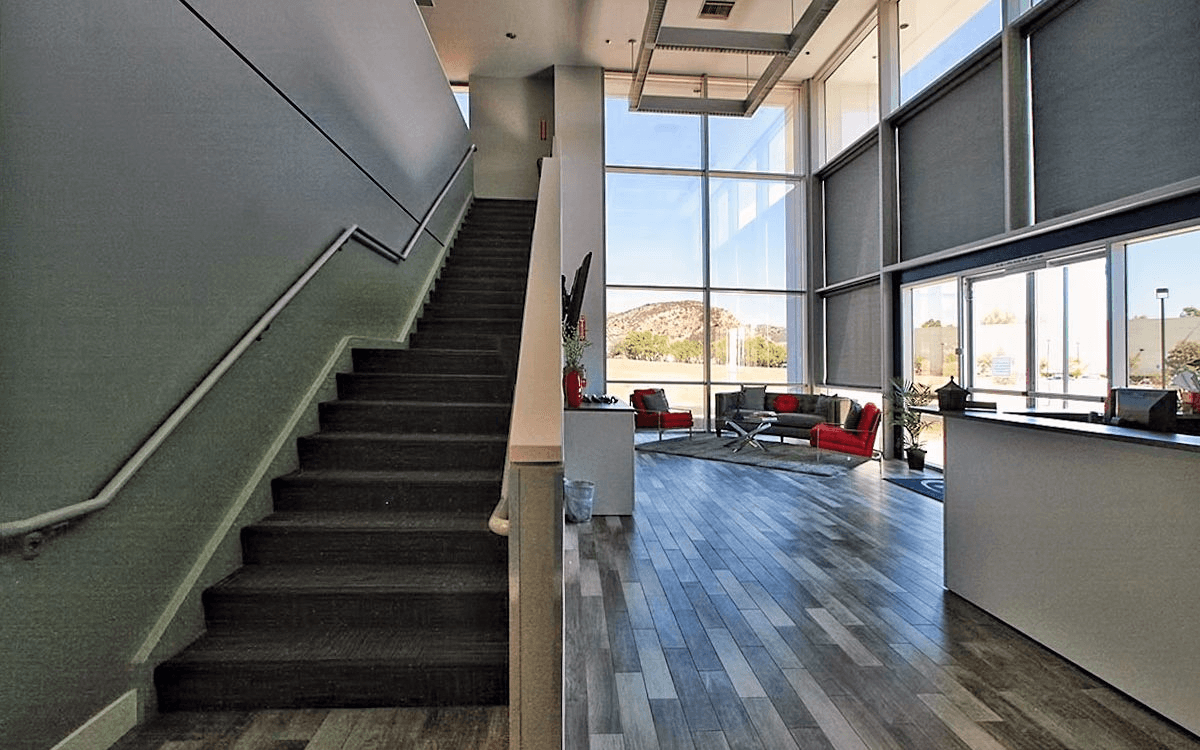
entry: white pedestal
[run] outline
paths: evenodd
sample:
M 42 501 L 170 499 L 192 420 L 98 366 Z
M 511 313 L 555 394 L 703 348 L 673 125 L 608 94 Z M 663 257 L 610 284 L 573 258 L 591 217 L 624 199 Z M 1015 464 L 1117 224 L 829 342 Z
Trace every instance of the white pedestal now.
M 583 404 L 579 409 L 564 409 L 564 474 L 567 479 L 591 481 L 596 484 L 593 515 L 632 515 L 634 510 L 634 409 L 620 402 L 616 404 Z

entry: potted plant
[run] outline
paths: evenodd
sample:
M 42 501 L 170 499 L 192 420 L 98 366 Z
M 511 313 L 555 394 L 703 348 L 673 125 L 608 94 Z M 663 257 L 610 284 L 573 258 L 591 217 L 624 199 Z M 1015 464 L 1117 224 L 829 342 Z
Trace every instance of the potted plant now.
M 901 428 L 902 440 L 909 467 L 914 470 L 924 469 L 926 451 L 923 447 L 922 432 L 930 425 L 914 407 L 927 405 L 933 401 L 935 397 L 933 392 L 927 385 L 916 383 L 898 377 L 893 379 L 890 398 L 892 408 L 891 423 Z
M 564 324 L 562 331 L 562 343 L 564 363 L 563 378 L 564 395 L 569 408 L 578 408 L 582 402 L 582 392 L 586 382 L 586 370 L 582 360 L 585 348 L 591 343 L 579 336 L 578 328 Z

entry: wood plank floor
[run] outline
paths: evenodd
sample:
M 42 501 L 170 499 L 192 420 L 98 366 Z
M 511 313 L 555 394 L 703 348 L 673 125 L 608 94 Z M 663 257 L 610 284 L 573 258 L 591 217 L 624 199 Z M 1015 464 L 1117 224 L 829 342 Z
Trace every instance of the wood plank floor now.
M 1198 750 L 1200 741 L 943 589 L 941 504 L 880 479 L 877 466 L 868 464 L 831 479 L 654 453 L 637 454 L 637 507 L 633 517 L 597 517 L 588 525 L 568 525 L 564 561 L 566 634 L 566 748 L 616 749 L 833 748 L 837 750 L 951 749 L 988 750 Z M 887 472 L 907 472 L 899 463 Z
M 942 589 L 941 505 L 881 479 L 871 463 L 831 479 L 658 454 L 637 453 L 638 508 L 634 517 L 596 517 L 589 525 L 568 525 L 565 543 L 565 747 L 569 750 L 796 748 L 826 750 L 995 750 L 1200 750 L 1199 741 Z M 350 750 L 364 748 L 508 748 L 507 709 L 386 709 L 164 714 L 125 738 L 116 750 Z

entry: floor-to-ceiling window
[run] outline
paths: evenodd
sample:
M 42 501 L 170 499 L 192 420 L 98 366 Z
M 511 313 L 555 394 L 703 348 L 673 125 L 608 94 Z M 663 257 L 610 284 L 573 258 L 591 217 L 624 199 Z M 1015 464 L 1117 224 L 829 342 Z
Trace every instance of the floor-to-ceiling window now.
M 713 393 L 747 383 L 771 383 L 783 388 L 802 386 L 802 263 L 799 242 L 800 191 L 798 149 L 799 96 L 796 90 L 780 85 L 751 118 L 629 112 L 627 75 L 606 77 L 606 363 L 609 391 L 624 395 L 639 387 L 664 387 L 672 407 L 691 408 L 699 419 L 707 414 Z M 648 81 L 648 86 L 678 95 L 741 98 L 745 84 L 677 78 Z
M 1200 318 L 1200 277 L 1196 270 L 1200 265 L 1200 228 L 1129 242 L 1124 245 L 1126 277 L 1125 312 L 1127 363 L 1127 382 L 1131 387 L 1174 388 L 1187 392 L 1200 392 Z

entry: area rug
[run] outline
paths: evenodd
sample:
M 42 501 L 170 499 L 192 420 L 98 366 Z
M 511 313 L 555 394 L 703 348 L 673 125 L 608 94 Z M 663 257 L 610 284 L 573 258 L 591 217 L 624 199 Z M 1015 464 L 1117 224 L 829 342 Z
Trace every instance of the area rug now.
M 765 451 L 749 445 L 734 454 L 730 436 L 718 437 L 714 434 L 708 433 L 687 437 L 640 443 L 636 445 L 637 450 L 721 461 L 828 477 L 841 475 L 849 469 L 864 463 L 868 459 L 829 451 L 821 451 L 819 462 L 817 450 L 807 445 L 764 440 Z
M 944 501 L 944 479 L 940 477 L 884 477 L 889 481 L 896 484 L 941 502 Z

